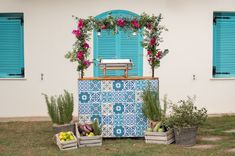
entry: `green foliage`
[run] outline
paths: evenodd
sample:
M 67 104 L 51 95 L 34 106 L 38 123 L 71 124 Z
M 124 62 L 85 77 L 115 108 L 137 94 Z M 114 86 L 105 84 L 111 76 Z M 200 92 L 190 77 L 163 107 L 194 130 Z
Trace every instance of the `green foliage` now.
M 64 90 L 64 95 L 59 95 L 59 97 L 58 98 L 54 96 L 48 97 L 48 95 L 44 94 L 45 100 L 47 105 L 48 113 L 53 123 L 60 124 L 64 124 L 69 123 L 72 121 L 73 115 L 72 117 L 74 107 L 73 96 L 73 95 L 68 92 L 69 91 Z
M 96 119 L 92 124 L 92 128 L 93 126 L 95 137 L 97 135 L 101 135 L 101 128 L 99 126 L 98 119 Z
M 145 117 L 153 121 L 160 121 L 164 115 L 164 113 L 161 108 L 159 98 L 159 93 L 151 88 L 150 84 L 148 82 L 148 85 L 146 89 L 144 89 L 142 97 L 143 99 L 143 103 L 142 110 Z
M 207 110 L 203 107 L 202 109 L 198 109 L 195 105 L 194 107 L 195 98 L 187 97 L 187 100 L 181 100 L 177 103 L 180 105 L 174 104 L 172 104 L 172 113 L 170 116 L 167 120 L 167 121 L 169 124 L 169 125 L 181 128 L 182 127 L 191 127 L 198 126 L 202 124 L 206 121 L 207 117 Z

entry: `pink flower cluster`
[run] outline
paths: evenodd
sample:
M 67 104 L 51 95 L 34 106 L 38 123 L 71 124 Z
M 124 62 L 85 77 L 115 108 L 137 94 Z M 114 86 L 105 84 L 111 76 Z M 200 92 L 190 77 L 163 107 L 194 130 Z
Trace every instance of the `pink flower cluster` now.
M 147 29 L 151 30 L 152 28 L 152 24 L 151 23 L 147 23 L 146 26 Z
M 140 26 L 140 25 L 137 20 L 132 20 L 131 22 L 134 27 L 138 29 Z
M 154 46 L 156 43 L 156 38 L 151 38 L 150 43 L 151 46 Z
M 72 32 L 78 39 L 81 35 L 81 30 L 84 26 L 84 21 L 85 20 L 81 19 L 78 21 L 78 25 L 77 30 L 73 30 Z
M 154 57 L 152 51 L 147 51 L 147 53 L 149 57 L 148 61 L 151 62 L 154 60 L 152 59 L 156 60 L 160 60 L 161 58 L 162 52 L 160 51 L 159 50 L 155 56 Z
M 124 27 L 125 25 L 125 21 L 122 19 L 118 19 L 117 21 L 117 25 L 121 27 Z

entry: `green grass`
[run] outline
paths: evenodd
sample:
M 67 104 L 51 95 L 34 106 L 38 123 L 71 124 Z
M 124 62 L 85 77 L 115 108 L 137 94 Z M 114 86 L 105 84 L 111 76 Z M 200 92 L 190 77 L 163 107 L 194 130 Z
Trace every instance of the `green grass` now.
M 235 155 L 235 153 L 230 153 L 226 152 L 226 149 L 235 148 L 235 133 L 225 133 L 222 131 L 235 128 L 235 116 L 225 116 L 221 117 L 217 117 L 209 118 L 205 124 L 199 130 L 199 136 L 220 136 L 225 139 L 215 142 L 203 141 L 198 140 L 196 144 L 214 144 L 217 146 L 213 148 L 205 150 L 201 149 L 194 149 L 178 146 L 174 144 L 170 145 L 145 144 L 144 140 L 140 139 L 107 139 L 103 141 L 103 147 L 94 147 L 80 148 L 76 150 L 66 151 L 59 151 L 57 147 L 53 142 L 53 134 L 52 127 L 50 122 L 14 122 L 0 123 L 0 155 L 3 156 L 35 156 L 39 155 L 44 156 L 56 155 L 75 156 L 80 155 L 78 156 L 102 155 L 106 156 L 110 155 L 115 156 L 138 156 L 142 155 L 149 156 L 172 156 L 170 155 L 179 156 L 216 156 Z

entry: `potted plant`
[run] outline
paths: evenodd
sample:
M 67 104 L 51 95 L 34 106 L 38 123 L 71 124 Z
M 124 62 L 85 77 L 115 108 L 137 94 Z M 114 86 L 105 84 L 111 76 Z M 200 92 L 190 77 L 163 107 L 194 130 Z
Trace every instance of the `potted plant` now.
M 195 99 L 195 97 L 191 98 L 192 97 L 188 97 L 187 100 L 181 100 L 177 103 L 180 105 L 174 104 L 172 106 L 172 113 L 168 119 L 168 123 L 174 127 L 174 131 L 176 143 L 177 144 L 179 145 L 192 146 L 196 144 L 196 138 L 198 127 L 199 126 L 205 122 L 207 118 L 207 111 L 205 108 L 199 109 L 194 105 Z
M 78 142 L 78 146 L 81 147 L 99 146 L 103 145 L 102 144 L 101 127 L 100 128 L 97 118 L 94 122 L 83 124 L 75 124 L 76 134 Z
M 164 108 L 162 109 L 160 104 L 159 97 L 159 93 L 151 88 L 150 84 L 149 83 L 147 87 L 143 92 L 143 104 L 142 109 L 143 113 L 150 123 L 150 125 L 147 129 L 145 133 L 145 137 L 146 143 L 150 143 L 169 144 L 173 142 L 174 142 L 174 137 L 173 130 L 168 127 L 167 126 L 165 121 L 166 117 L 167 101 L 167 97 L 165 96 L 163 101 L 164 103 Z
M 44 94 L 45 100 L 47 105 L 48 113 L 53 123 L 53 128 L 56 134 L 60 132 L 65 132 L 70 131 L 75 132 L 74 125 L 72 122 L 73 117 L 72 113 L 73 114 L 74 105 L 73 96 L 72 94 L 65 90 L 64 91 L 64 95 L 59 95 L 59 97 L 54 96 L 48 97 L 48 95 Z

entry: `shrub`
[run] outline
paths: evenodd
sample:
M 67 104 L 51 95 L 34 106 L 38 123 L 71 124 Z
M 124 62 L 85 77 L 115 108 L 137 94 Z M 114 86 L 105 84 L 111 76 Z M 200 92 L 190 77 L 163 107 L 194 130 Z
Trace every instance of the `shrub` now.
M 172 126 L 180 128 L 185 127 L 196 127 L 202 124 L 206 121 L 207 117 L 207 110 L 203 107 L 202 109 L 198 109 L 194 104 L 196 98 L 186 97 L 189 99 L 185 100 L 181 100 L 177 103 L 180 105 L 174 104 L 172 106 L 172 113 L 168 119 L 167 120 L 168 124 Z
M 72 117 L 74 107 L 73 96 L 72 94 L 65 90 L 64 91 L 64 95 L 59 95 L 58 99 L 56 96 L 47 97 L 49 96 L 45 94 L 43 94 L 47 105 L 48 113 L 53 123 L 61 125 L 62 124 L 66 124 L 71 122 L 73 117 L 73 115 Z

